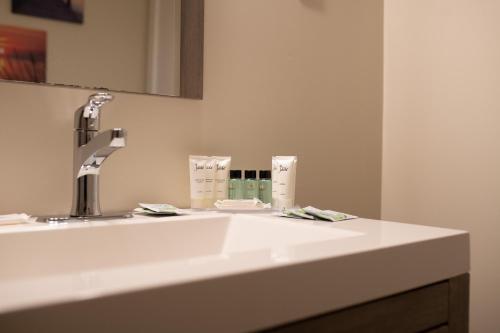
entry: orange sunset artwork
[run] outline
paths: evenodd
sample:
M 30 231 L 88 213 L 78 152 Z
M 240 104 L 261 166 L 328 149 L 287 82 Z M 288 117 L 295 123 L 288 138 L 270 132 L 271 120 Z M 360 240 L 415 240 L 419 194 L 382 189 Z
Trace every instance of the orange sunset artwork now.
M 47 36 L 46 31 L 29 29 L 4 25 L 0 25 L 0 79 L 34 82 L 46 82 L 46 54 Z

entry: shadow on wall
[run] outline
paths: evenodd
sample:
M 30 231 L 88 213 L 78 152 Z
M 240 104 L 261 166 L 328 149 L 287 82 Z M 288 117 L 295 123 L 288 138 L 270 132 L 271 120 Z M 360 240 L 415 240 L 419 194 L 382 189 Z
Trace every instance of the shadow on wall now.
M 321 11 L 323 11 L 325 8 L 325 0 L 300 0 L 301 3 L 306 7 L 312 10 Z

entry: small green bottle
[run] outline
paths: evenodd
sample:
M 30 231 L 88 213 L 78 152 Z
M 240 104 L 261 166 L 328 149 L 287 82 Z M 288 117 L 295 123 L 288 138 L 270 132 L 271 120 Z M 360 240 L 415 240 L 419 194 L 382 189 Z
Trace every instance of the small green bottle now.
M 259 198 L 259 184 L 257 179 L 256 178 L 256 170 L 245 170 L 244 191 L 244 199 L 250 199 Z
M 271 171 L 269 170 L 260 170 L 259 173 L 259 199 L 264 203 L 271 203 L 272 201 L 272 188 Z
M 233 200 L 242 199 L 243 199 L 243 195 L 244 185 L 242 178 L 242 171 L 240 170 L 230 170 L 230 178 L 228 182 L 228 198 Z

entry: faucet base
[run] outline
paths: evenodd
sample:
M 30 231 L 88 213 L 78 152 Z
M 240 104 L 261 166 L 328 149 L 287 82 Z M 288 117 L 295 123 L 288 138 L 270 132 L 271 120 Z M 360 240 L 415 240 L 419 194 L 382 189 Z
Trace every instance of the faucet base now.
M 84 217 L 86 216 L 78 217 L 70 216 L 66 215 L 56 216 L 40 216 L 36 218 L 36 222 L 41 222 L 51 224 L 62 224 L 80 222 L 88 222 L 108 220 L 129 218 L 133 217 L 133 214 L 129 212 L 117 212 L 113 213 L 104 214 L 99 216 L 94 216 Z

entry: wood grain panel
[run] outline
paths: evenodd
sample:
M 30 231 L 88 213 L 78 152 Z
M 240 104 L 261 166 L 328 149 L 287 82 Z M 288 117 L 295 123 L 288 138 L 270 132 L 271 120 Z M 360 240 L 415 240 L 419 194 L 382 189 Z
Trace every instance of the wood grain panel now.
M 436 328 L 434 328 L 425 332 L 426 333 L 449 333 L 449 329 L 448 325 L 443 325 Z
M 181 9 L 181 48 L 180 81 L 180 96 L 186 98 L 199 99 L 203 99 L 203 65 L 204 31 L 204 0 L 182 0 Z
M 288 333 L 311 332 L 319 333 L 326 332 L 332 333 L 373 332 L 395 333 L 406 332 L 421 332 L 447 324 L 449 310 L 448 305 L 449 283 L 446 281 L 382 299 L 329 314 L 294 323 L 266 331 L 276 333 Z
M 469 331 L 469 274 L 465 274 L 453 278 L 449 280 L 449 286 L 450 290 L 449 295 L 449 331 L 453 333 L 465 333 Z

